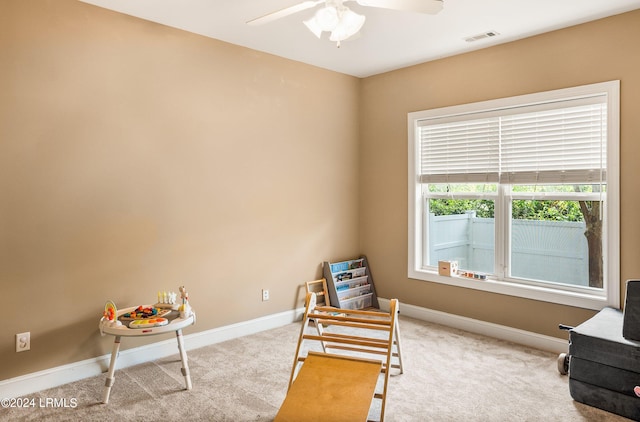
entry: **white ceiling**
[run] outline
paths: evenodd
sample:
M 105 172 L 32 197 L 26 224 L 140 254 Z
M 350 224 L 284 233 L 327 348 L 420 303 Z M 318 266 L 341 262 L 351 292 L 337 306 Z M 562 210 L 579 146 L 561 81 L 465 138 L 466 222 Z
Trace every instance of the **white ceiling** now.
M 209 37 L 350 75 L 364 77 L 436 59 L 511 41 L 640 8 L 640 0 L 444 0 L 444 8 L 437 16 L 360 6 L 351 0 L 346 6 L 367 17 L 359 38 L 342 42 L 340 49 L 327 39 L 326 32 L 319 41 L 301 22 L 312 16 L 316 8 L 301 12 L 264 25 L 252 26 L 246 24 L 250 19 L 299 3 L 303 0 L 80 0 L 91 4 Z M 464 38 L 495 30 L 500 35 L 469 43 Z

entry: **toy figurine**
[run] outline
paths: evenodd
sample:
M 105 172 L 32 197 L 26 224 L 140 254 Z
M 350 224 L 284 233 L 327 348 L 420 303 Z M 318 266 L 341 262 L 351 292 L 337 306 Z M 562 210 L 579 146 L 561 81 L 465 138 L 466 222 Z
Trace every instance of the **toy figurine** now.
M 169 304 L 167 305 L 172 305 L 176 304 L 177 295 L 175 292 L 159 291 L 158 292 L 158 299 L 157 304 L 160 305 Z
M 182 318 L 188 318 L 191 314 L 191 309 L 190 305 L 188 301 L 188 294 L 184 286 L 180 286 L 179 289 L 181 295 L 182 301 L 182 303 L 179 308 L 180 316 Z

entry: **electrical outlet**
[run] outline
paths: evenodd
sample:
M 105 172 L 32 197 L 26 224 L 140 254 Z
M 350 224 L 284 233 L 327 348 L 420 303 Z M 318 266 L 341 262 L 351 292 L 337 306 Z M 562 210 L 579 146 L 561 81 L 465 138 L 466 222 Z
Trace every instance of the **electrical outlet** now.
M 262 301 L 268 301 L 269 299 L 269 290 L 265 289 L 263 289 L 262 292 Z
M 23 332 L 25 333 L 20 333 L 16 334 L 16 352 L 21 352 L 30 350 L 30 332 Z

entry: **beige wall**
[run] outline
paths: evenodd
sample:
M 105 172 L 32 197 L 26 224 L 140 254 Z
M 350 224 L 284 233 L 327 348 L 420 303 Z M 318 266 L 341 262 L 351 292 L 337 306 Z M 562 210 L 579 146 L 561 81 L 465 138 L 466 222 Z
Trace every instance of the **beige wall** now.
M 592 315 L 591 311 L 410 279 L 407 278 L 407 116 L 409 112 L 619 79 L 621 83 L 621 290 L 624 294 L 624 280 L 640 276 L 640 265 L 638 241 L 640 237 L 640 221 L 638 217 L 640 168 L 637 163 L 640 152 L 640 56 L 636 41 L 640 39 L 640 10 L 606 19 L 478 51 L 363 79 L 360 102 L 362 159 L 360 169 L 361 186 L 360 237 L 362 251 L 368 256 L 376 282 L 377 292 L 384 297 L 396 296 L 402 302 L 553 336 L 563 337 L 557 328 L 559 322 L 574 326 Z
M 187 285 L 199 322 L 186 333 L 209 329 L 303 306 L 298 287 L 304 282 L 321 276 L 320 262 L 358 255 L 357 168 L 358 164 L 357 79 L 118 14 L 72 0 L 3 0 L 0 4 L 0 279 L 3 317 L 0 331 L 0 380 L 109 353 L 113 338 L 100 336 L 96 326 L 106 300 L 111 299 L 122 307 L 155 302 L 157 291 Z M 32 351 L 15 354 L 15 333 L 31 331 Z M 261 288 L 270 288 L 271 301 L 261 302 Z M 122 347 L 145 344 L 134 339 Z

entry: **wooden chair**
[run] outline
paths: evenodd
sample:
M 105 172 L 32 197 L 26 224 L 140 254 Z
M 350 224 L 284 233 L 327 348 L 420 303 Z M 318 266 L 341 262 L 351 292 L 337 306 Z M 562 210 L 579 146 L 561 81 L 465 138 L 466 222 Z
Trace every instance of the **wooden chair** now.
M 307 293 L 305 313 L 297 345 L 286 398 L 274 421 L 280 422 L 289 421 L 366 421 L 374 398 L 380 400 L 380 422 L 384 419 L 387 389 L 391 368 L 396 368 L 403 372 L 398 324 L 397 319 L 399 308 L 397 299 L 391 299 L 389 313 L 366 310 L 351 310 L 317 305 L 315 293 Z M 316 330 L 310 328 L 311 321 L 315 322 Z

